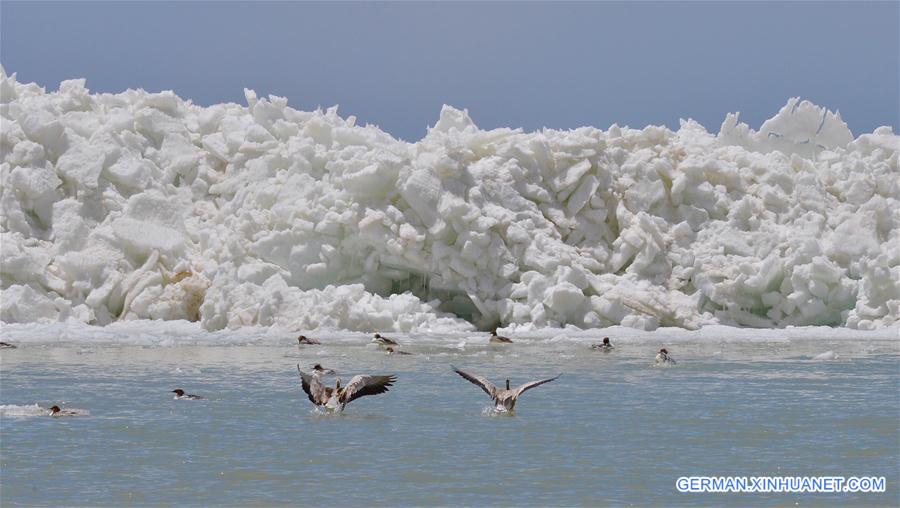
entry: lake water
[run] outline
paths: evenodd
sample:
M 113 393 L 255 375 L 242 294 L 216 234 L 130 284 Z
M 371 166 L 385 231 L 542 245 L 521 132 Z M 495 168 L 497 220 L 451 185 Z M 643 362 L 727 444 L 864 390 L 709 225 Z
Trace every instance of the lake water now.
M 136 346 L 26 345 L 0 353 L 0 425 L 0 499 L 3 505 L 262 505 L 285 504 L 353 506 L 460 505 L 558 506 L 617 504 L 897 505 L 900 474 L 900 346 L 897 341 L 830 341 L 800 340 L 737 342 L 683 341 L 668 349 L 680 363 L 671 369 L 650 366 L 658 344 L 638 341 L 619 345 L 613 353 L 599 353 L 575 343 L 514 344 L 506 346 L 472 345 L 460 350 L 448 345 L 406 346 L 415 356 L 389 356 L 374 347 L 348 343 L 301 349 L 294 345 L 140 347 Z M 676 478 L 690 475 L 829 475 L 886 477 L 887 492 L 878 494 L 685 494 L 675 491 Z M 315 362 L 337 370 L 345 382 L 355 373 L 397 374 L 398 381 L 388 394 L 358 399 L 340 416 L 317 415 L 299 387 L 295 363 L 308 368 Z M 514 384 L 563 372 L 562 378 L 523 394 L 513 418 L 485 415 L 489 400 L 482 391 L 450 371 L 450 363 L 501 383 L 508 376 Z M 32 404 L 63 405 L 88 411 L 89 415 L 67 418 L 40 417 Z M 173 401 L 171 391 L 177 387 L 207 397 L 200 401 Z

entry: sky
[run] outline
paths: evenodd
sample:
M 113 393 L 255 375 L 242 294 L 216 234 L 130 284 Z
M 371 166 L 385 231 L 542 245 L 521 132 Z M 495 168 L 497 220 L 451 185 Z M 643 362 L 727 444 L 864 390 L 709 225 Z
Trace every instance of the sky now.
M 243 88 L 286 97 L 292 107 L 307 110 L 339 104 L 342 116 L 355 115 L 359 124 L 372 123 L 400 138 L 415 142 L 436 120 L 443 103 L 467 109 L 479 127 L 572 128 L 587 125 L 605 128 L 614 123 L 639 128 L 652 123 L 678 128 L 680 118 L 693 118 L 716 133 L 727 112 L 741 111 L 741 120 L 756 128 L 795 95 L 840 112 L 855 136 L 889 124 L 897 133 L 900 114 L 900 2 L 584 2 L 478 3 L 122 2 L 24 2 L 0 1 L 0 61 L 8 73 L 17 72 L 20 82 L 36 82 L 54 91 L 61 80 L 84 77 L 93 92 L 117 92 L 129 88 L 172 91 L 201 105 L 228 102 L 244 103 Z

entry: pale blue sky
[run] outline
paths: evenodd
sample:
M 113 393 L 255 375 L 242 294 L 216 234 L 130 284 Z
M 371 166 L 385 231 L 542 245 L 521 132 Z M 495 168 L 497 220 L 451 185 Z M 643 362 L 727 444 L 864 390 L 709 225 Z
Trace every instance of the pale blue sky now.
M 226 101 L 244 103 L 243 87 L 287 97 L 291 106 L 304 109 L 340 104 L 341 115 L 354 115 L 408 141 L 422 137 L 426 124 L 433 125 L 443 102 L 468 109 L 480 127 L 570 128 L 588 124 L 605 128 L 614 122 L 639 128 L 650 123 L 677 127 L 679 117 L 693 117 L 715 133 L 728 111 L 742 111 L 742 119 L 755 127 L 778 110 L 790 96 L 801 96 L 831 109 L 839 109 L 855 135 L 885 124 L 897 129 L 900 104 L 900 2 L 861 3 L 817 2 L 769 3 L 758 2 L 524 3 L 313 3 L 15 2 L 3 0 L 0 4 L 0 60 L 8 72 L 19 72 L 19 78 L 55 89 L 63 78 L 86 77 L 91 91 L 112 92 L 135 86 L 154 91 L 169 89 L 202 105 Z

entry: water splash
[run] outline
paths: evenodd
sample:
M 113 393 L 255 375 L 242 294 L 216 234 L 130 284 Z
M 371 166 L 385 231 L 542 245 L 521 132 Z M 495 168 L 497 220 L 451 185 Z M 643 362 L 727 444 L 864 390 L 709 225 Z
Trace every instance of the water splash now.
M 37 404 L 32 404 L 30 405 L 0 405 L 0 417 L 23 417 L 46 416 L 49 414 L 49 410 L 40 406 Z

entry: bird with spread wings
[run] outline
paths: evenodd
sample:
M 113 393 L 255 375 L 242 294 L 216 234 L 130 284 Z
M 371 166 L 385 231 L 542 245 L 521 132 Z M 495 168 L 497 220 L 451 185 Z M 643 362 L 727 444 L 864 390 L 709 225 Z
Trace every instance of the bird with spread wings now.
M 461 370 L 451 365 L 452 369 L 463 378 L 478 386 L 490 396 L 495 405 L 494 412 L 505 413 L 513 413 L 517 399 L 521 394 L 530 389 L 552 381 L 560 377 L 562 373 L 552 378 L 528 382 L 512 389 L 510 387 L 510 380 L 506 378 L 506 389 L 499 388 L 482 376 L 471 374 Z
M 346 386 L 342 387 L 340 378 L 336 379 L 336 385 L 332 388 L 321 383 L 319 375 L 303 372 L 298 364 L 297 368 L 301 379 L 301 387 L 312 403 L 329 411 L 341 412 L 352 401 L 363 396 L 380 394 L 388 391 L 390 386 L 396 381 L 396 376 L 390 375 L 381 375 L 377 376 L 367 375 L 355 375 Z

